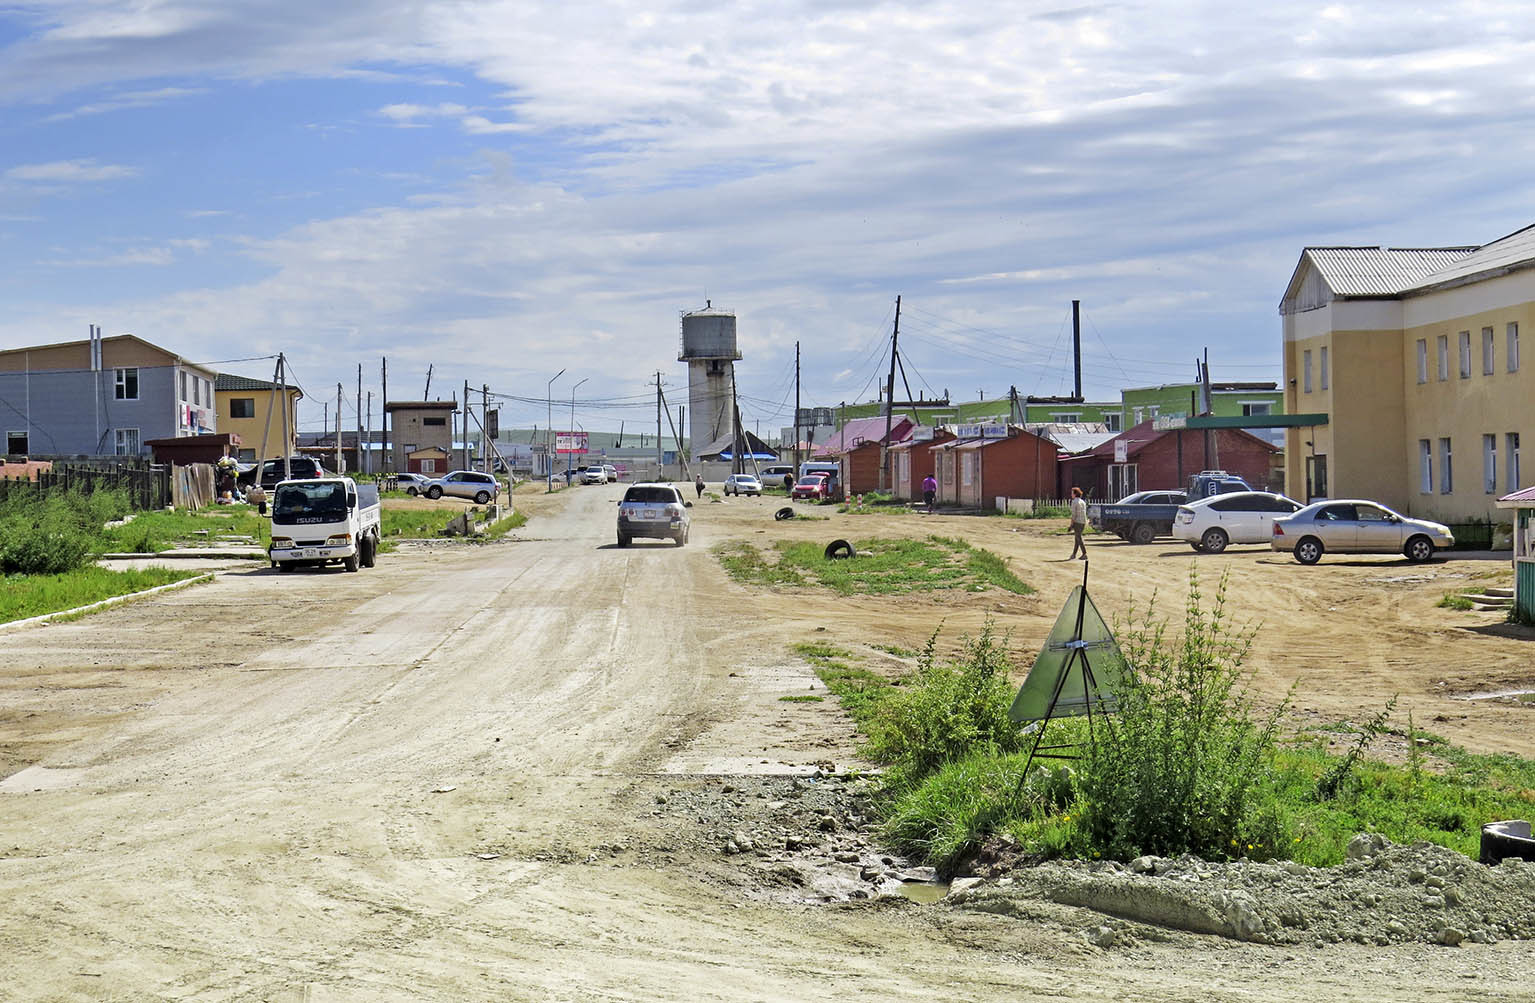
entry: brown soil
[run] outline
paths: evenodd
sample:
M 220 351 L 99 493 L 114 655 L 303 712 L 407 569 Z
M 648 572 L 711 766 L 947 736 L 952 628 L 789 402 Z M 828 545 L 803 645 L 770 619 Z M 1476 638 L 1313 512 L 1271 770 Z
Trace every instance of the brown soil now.
M 785 703 L 778 696 L 825 692 L 788 646 L 803 638 L 918 648 L 940 623 L 946 643 L 994 617 L 1026 666 L 1081 568 L 1052 524 L 958 516 L 831 515 L 829 521 L 772 521 L 778 497 L 697 504 L 692 545 L 613 546 L 616 485 L 543 493 L 540 485 L 514 495 L 534 521 L 503 544 L 400 548 L 369 571 L 279 574 L 261 565 L 70 623 L 0 633 L 0 971 L 0 999 L 193 998 L 210 1000 L 713 999 L 936 998 L 1207 999 L 1512 999 L 1528 992 L 1531 944 L 1267 946 L 1143 925 L 1124 937 L 1091 908 L 1045 901 L 994 909 L 915 905 L 895 897 L 816 904 L 849 896 L 776 859 L 788 837 L 859 859 L 851 867 L 881 865 L 854 785 L 824 775 L 857 764 L 854 733 L 833 702 Z M 1168 608 L 1180 605 L 1191 564 L 1209 584 L 1229 569 L 1236 618 L 1263 620 L 1253 664 L 1260 693 L 1275 701 L 1296 681 L 1299 708 L 1317 722 L 1364 719 L 1399 692 L 1398 713 L 1475 750 L 1535 754 L 1528 705 L 1464 699 L 1475 692 L 1535 688 L 1531 640 L 1483 615 L 1435 608 L 1443 593 L 1508 577 L 1507 562 L 1454 558 L 1419 567 L 1394 558 L 1328 558 L 1312 569 L 1253 547 L 1210 558 L 1166 542 L 1143 547 L 1091 541 L 1092 591 L 1109 618 L 1160 591 Z M 934 532 L 1003 553 L 1037 594 L 968 593 L 882 598 L 747 589 L 729 581 L 707 548 L 725 539 L 826 541 Z

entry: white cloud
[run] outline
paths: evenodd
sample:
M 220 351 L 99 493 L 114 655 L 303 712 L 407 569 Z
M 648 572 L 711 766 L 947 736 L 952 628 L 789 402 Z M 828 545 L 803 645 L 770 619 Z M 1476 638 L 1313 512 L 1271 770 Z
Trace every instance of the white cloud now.
M 49 186 L 96 183 L 136 177 L 139 172 L 137 168 L 121 165 L 99 163 L 93 159 L 87 158 L 15 166 L 0 172 L 0 180 L 15 182 L 35 183 Z
M 52 122 L 87 116 L 102 114 L 125 109 L 150 107 L 174 100 L 208 93 L 206 88 L 166 87 L 152 90 L 119 92 L 105 99 L 80 106 L 68 112 L 63 112 L 47 117 L 44 121 Z

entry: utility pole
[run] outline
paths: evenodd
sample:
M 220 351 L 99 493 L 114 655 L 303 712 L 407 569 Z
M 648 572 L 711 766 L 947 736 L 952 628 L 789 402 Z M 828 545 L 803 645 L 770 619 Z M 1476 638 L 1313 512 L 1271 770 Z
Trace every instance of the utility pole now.
M 340 474 L 342 470 L 341 420 L 342 416 L 342 385 L 338 380 L 337 389 L 337 423 L 335 429 L 335 471 Z
M 801 440 L 802 442 L 800 419 L 801 399 L 800 395 L 801 389 L 800 381 L 801 377 L 800 343 L 796 340 L 795 384 L 794 467 L 797 475 L 801 462 Z
M 430 384 L 434 367 L 433 364 L 429 364 L 428 372 L 426 378 L 422 399 L 424 401 L 429 399 Z
M 491 452 L 486 425 L 488 421 L 488 384 L 482 384 L 482 409 L 480 425 L 482 448 L 483 472 L 490 474 L 492 465 Z
M 889 449 L 893 418 L 893 395 L 898 341 L 901 298 L 898 294 L 896 301 L 895 319 L 892 337 L 891 356 L 885 405 L 886 424 L 884 437 L 881 443 L 881 455 L 879 485 L 879 489 L 882 493 L 888 490 L 891 477 L 890 469 L 891 457 Z
M 394 468 L 393 457 L 389 450 L 388 423 L 387 364 L 387 357 L 382 357 L 381 376 L 381 446 L 382 450 L 381 459 L 384 472 L 392 472 Z
M 546 486 L 546 493 L 552 492 L 552 480 L 554 472 L 554 461 L 556 442 L 552 428 L 552 383 L 560 377 L 566 371 L 563 367 L 559 372 L 546 383 L 546 447 L 545 454 L 547 481 Z
M 469 430 L 470 408 L 469 385 L 466 379 L 463 385 L 463 414 L 461 423 L 462 429 L 463 443 L 462 454 L 463 462 L 460 469 L 468 470 L 472 469 L 469 457 Z
M 367 391 L 367 418 L 365 426 L 366 434 L 371 438 L 371 403 L 372 395 L 371 391 Z M 363 465 L 365 473 L 372 473 L 371 468 L 371 450 L 368 451 L 365 459 L 361 461 Z
M 731 379 L 732 409 L 732 473 L 743 473 L 745 468 L 741 455 L 742 433 L 738 400 L 735 381 Z
M 328 418 L 329 410 L 329 406 L 328 402 L 322 402 L 322 436 L 320 441 L 329 434 L 329 423 Z
M 290 455 L 291 451 L 291 441 L 289 433 L 289 411 L 288 396 L 286 390 L 285 356 L 280 353 L 277 361 L 280 404 L 282 417 L 282 457 L 283 480 L 289 479 L 291 475 Z
M 656 414 L 657 436 L 656 451 L 657 473 L 657 480 L 661 480 L 664 457 L 662 434 L 662 415 L 663 403 L 661 373 L 656 371 Z M 681 443 L 679 437 L 678 442 L 679 459 L 681 455 Z
M 1082 391 L 1080 329 L 1080 301 L 1075 299 L 1072 302 L 1073 330 L 1074 384 L 1074 401 L 1079 403 L 1083 400 Z
M 364 458 L 365 452 L 362 400 L 363 393 L 362 388 L 362 366 L 358 363 L 358 371 L 357 396 L 355 400 L 357 415 L 357 452 L 356 456 L 358 472 L 363 474 L 366 469 Z

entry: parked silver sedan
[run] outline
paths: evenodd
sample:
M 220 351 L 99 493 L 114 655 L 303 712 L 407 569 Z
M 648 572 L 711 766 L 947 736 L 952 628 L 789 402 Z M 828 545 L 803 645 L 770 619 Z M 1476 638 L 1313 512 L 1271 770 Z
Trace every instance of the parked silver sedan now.
M 1414 563 L 1431 560 L 1437 550 L 1452 546 L 1455 538 L 1447 526 L 1438 523 L 1405 517 L 1374 501 L 1353 499 L 1316 502 L 1287 517 L 1274 519 L 1271 545 L 1273 550 L 1292 552 L 1296 560 L 1305 565 L 1315 565 L 1325 553 L 1401 553 Z

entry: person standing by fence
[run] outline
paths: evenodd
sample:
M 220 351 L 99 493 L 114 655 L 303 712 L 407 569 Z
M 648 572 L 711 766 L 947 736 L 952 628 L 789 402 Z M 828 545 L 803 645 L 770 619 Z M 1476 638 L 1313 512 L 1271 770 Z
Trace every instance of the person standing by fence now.
M 1073 547 L 1071 555 L 1068 560 L 1077 559 L 1080 553 L 1080 559 L 1087 560 L 1087 555 L 1083 535 L 1087 521 L 1087 506 L 1080 487 L 1072 487 L 1071 492 L 1071 499 L 1069 504 L 1070 516 L 1070 528 L 1073 535 Z

